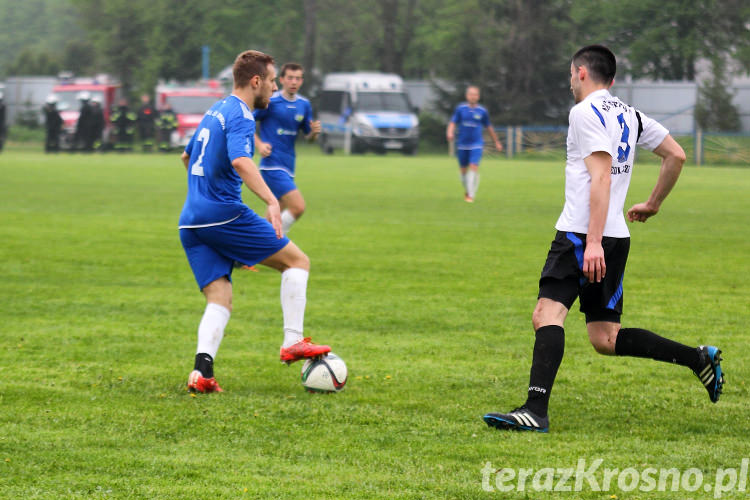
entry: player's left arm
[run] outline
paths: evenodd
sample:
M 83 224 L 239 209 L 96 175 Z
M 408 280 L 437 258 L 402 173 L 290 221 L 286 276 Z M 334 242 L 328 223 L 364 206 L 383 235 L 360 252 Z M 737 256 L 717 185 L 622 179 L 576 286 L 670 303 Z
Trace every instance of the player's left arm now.
M 181 155 L 181 159 L 184 165 L 186 170 L 188 169 L 189 161 L 190 157 L 184 150 Z
M 312 111 L 311 107 L 307 106 L 305 114 L 304 120 L 307 125 L 307 128 L 305 137 L 309 142 L 313 142 L 316 140 L 322 129 L 321 120 L 313 120 Z
M 493 140 L 496 150 L 502 153 L 503 149 L 502 143 L 499 140 L 494 129 L 491 124 L 487 126 L 487 130 L 490 136 Z
M 608 213 L 610 193 L 612 157 L 606 151 L 595 151 L 583 160 L 591 178 L 590 195 L 590 206 L 589 223 L 583 261 L 583 273 L 589 282 L 600 282 L 606 274 L 606 267 L 602 243 L 603 233 Z
M 649 218 L 658 212 L 662 203 L 677 182 L 686 158 L 684 150 L 674 139 L 671 135 L 667 134 L 661 144 L 652 151 L 662 158 L 661 167 L 657 181 L 647 201 L 633 206 L 627 211 L 627 217 L 630 222 L 644 222 Z

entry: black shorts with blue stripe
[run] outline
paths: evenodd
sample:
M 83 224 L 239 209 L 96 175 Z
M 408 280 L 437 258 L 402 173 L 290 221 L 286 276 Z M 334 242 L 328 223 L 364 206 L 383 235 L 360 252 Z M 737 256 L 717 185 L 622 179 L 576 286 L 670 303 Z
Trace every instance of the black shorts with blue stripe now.
M 620 322 L 623 302 L 623 280 L 630 244 L 630 238 L 621 238 L 603 237 L 602 242 L 605 260 L 606 270 L 604 279 L 598 283 L 590 283 L 582 273 L 583 257 L 586 244 L 586 234 L 558 231 L 551 245 L 539 282 L 539 298 L 547 298 L 562 303 L 569 310 L 578 297 L 580 301 L 580 311 L 586 314 L 586 322 L 601 321 Z

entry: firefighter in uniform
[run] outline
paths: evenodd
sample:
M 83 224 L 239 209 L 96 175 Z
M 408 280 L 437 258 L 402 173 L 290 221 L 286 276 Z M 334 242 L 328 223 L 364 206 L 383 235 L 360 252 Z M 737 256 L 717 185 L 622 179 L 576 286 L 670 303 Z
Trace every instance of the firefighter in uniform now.
M 115 150 L 122 152 L 132 150 L 133 146 L 136 118 L 136 114 L 130 110 L 126 99 L 121 99 L 118 105 L 111 114 L 110 120 L 114 127 L 115 143 Z
M 91 99 L 92 122 L 91 129 L 91 138 L 93 149 L 100 150 L 102 149 L 102 142 L 105 125 L 105 119 L 103 110 L 101 104 L 101 97 L 96 96 Z
M 51 93 L 46 99 L 43 109 L 45 120 L 45 128 L 46 132 L 45 143 L 45 153 L 58 152 L 60 149 L 60 138 L 63 122 L 57 106 L 58 97 Z
M 2 151 L 4 146 L 6 135 L 6 107 L 4 101 L 4 95 L 2 91 L 0 91 L 0 152 Z
M 167 152 L 171 150 L 171 137 L 173 132 L 177 130 L 178 124 L 177 118 L 169 103 L 166 103 L 160 112 L 157 121 L 159 143 L 158 146 L 161 151 Z
M 137 126 L 139 138 L 143 152 L 153 150 L 155 131 L 156 112 L 150 101 L 150 97 L 145 94 L 141 96 L 141 106 L 138 111 L 137 116 Z
M 77 97 L 81 104 L 78 120 L 76 126 L 73 143 L 73 150 L 93 151 L 93 141 L 92 134 L 93 118 L 92 109 L 90 104 L 91 94 L 87 91 L 81 91 Z

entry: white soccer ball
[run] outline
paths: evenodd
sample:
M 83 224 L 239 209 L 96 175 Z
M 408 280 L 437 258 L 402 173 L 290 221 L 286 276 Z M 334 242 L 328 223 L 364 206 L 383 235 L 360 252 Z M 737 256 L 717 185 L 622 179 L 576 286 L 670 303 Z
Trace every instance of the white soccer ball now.
M 301 374 L 302 383 L 306 390 L 310 392 L 339 392 L 344 389 L 348 376 L 348 372 L 345 362 L 335 354 L 331 352 L 325 356 L 315 359 L 307 359 L 302 367 Z

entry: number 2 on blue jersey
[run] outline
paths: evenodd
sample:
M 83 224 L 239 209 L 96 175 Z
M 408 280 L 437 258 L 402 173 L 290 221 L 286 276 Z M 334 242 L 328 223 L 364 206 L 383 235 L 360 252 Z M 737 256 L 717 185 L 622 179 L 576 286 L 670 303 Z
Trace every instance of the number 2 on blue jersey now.
M 617 116 L 618 122 L 620 125 L 622 132 L 620 142 L 626 146 L 624 150 L 621 145 L 618 148 L 618 162 L 625 162 L 629 155 L 631 148 L 628 142 L 629 138 L 629 128 L 625 121 L 624 114 L 622 113 Z
M 204 168 L 202 162 L 210 136 L 210 130 L 207 128 L 202 128 L 199 133 L 196 139 L 196 142 L 202 142 L 201 151 L 199 156 L 196 160 L 191 169 L 191 175 L 204 176 Z

